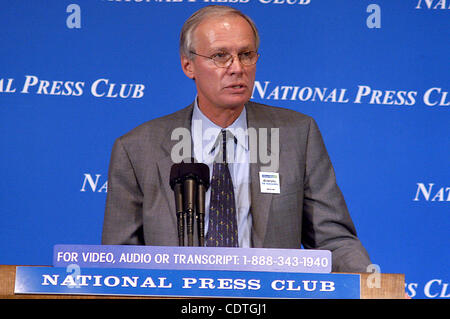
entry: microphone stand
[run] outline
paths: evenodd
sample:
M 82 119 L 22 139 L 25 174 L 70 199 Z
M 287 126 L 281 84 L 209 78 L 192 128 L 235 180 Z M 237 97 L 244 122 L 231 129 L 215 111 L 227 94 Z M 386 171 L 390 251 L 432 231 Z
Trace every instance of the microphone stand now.
M 184 238 L 185 236 L 184 231 L 184 227 L 185 221 L 184 223 L 185 215 L 183 209 L 183 201 L 182 184 L 180 183 L 176 183 L 174 187 L 175 195 L 176 206 L 177 210 L 176 214 L 177 218 L 177 222 L 178 236 L 179 246 L 184 246 Z
M 194 221 L 194 211 L 196 192 L 196 181 L 192 176 L 188 176 L 184 181 L 183 190 L 184 188 L 184 211 L 186 215 L 186 226 L 187 234 L 188 246 L 193 246 Z
M 198 230 L 198 234 L 199 246 L 201 247 L 205 246 L 205 240 L 204 236 L 205 228 L 205 198 L 206 188 L 204 184 L 199 182 L 198 186 L 197 199 L 197 214 L 196 214 Z
M 185 228 L 187 235 L 187 246 L 194 246 L 194 215 L 197 221 L 198 237 L 198 242 L 200 246 L 205 246 L 205 194 L 209 186 L 210 180 L 209 173 L 209 169 L 206 164 L 198 163 L 183 163 L 174 164 L 171 169 L 169 183 L 175 194 L 175 200 L 178 234 L 178 238 L 179 246 L 184 246 Z

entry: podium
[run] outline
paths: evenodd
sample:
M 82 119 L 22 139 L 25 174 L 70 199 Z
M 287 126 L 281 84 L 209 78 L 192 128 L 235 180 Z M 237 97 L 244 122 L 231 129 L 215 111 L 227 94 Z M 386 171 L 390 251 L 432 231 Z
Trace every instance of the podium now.
M 16 271 L 16 266 L 12 265 L 0 265 L 0 298 L 7 299 L 125 299 L 145 299 L 166 298 L 168 297 L 142 296 L 115 296 L 93 295 L 69 295 L 47 294 L 14 294 Z M 374 287 L 370 288 L 367 284 L 368 280 L 372 274 L 366 273 L 361 273 L 360 275 L 361 299 L 405 299 L 404 278 L 404 274 L 379 274 L 380 284 L 378 288 Z
M 0 298 L 57 299 L 116 299 L 198 298 L 306 299 L 401 299 L 405 297 L 403 274 L 357 273 L 332 273 L 331 252 L 325 250 L 213 247 L 200 247 L 89 245 L 55 245 L 53 252 L 53 266 L 26 266 L 0 265 Z

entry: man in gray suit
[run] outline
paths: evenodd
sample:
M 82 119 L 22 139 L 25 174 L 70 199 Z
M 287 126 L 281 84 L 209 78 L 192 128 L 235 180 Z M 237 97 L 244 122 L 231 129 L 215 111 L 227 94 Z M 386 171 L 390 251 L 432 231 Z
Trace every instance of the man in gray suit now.
M 174 196 L 169 184 L 169 176 L 180 141 L 175 132 L 190 132 L 188 141 L 183 141 L 193 153 L 196 159 L 212 167 L 212 163 L 201 157 L 214 149 L 215 143 L 205 143 L 205 133 L 210 132 L 208 140 L 214 142 L 223 127 L 231 131 L 255 132 L 259 135 L 254 139 L 236 134 L 232 148 L 241 160 L 229 163 L 229 168 L 234 189 L 238 242 L 239 247 L 293 248 L 324 249 L 332 251 L 333 271 L 350 272 L 365 272 L 370 262 L 368 255 L 358 238 L 343 197 L 336 183 L 333 169 L 319 130 L 313 119 L 295 111 L 249 102 L 254 85 L 259 39 L 257 29 L 250 18 L 233 8 L 222 6 L 208 6 L 196 12 L 183 25 L 180 40 L 181 65 L 185 75 L 196 82 L 197 96 L 193 104 L 177 112 L 145 123 L 115 141 L 112 153 L 109 171 L 107 199 L 102 240 L 103 244 L 161 245 L 174 247 L 178 243 Z M 272 181 L 278 190 L 268 190 L 261 182 L 261 172 L 275 172 L 279 175 Z M 206 204 L 208 209 L 210 197 L 208 189 Z M 209 219 L 206 215 L 206 233 Z M 217 128 L 217 133 L 207 130 Z M 250 153 L 256 149 L 256 157 Z

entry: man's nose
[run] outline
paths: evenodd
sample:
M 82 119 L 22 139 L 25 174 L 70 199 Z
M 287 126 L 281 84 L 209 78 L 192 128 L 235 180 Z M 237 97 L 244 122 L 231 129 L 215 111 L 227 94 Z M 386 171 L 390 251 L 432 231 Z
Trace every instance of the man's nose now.
M 241 73 L 243 72 L 243 66 L 241 62 L 240 61 L 238 56 L 233 56 L 232 58 L 232 62 L 228 68 L 228 72 L 232 74 Z

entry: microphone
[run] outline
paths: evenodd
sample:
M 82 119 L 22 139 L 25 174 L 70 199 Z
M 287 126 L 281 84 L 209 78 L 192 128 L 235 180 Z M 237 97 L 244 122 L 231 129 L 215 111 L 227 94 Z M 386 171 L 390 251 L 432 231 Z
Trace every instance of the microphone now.
M 197 207 L 196 214 L 198 230 L 198 234 L 199 246 L 203 247 L 205 244 L 205 240 L 204 236 L 205 230 L 205 194 L 209 187 L 210 183 L 210 176 L 209 167 L 205 164 L 198 164 L 198 168 L 197 185 L 198 185 L 197 192 Z
M 188 246 L 193 246 L 194 220 L 195 203 L 196 193 L 196 187 L 197 179 L 196 168 L 195 163 L 181 163 L 180 170 L 180 176 L 183 182 L 183 196 L 184 202 L 183 209 L 186 216 L 186 226 Z
M 175 164 L 171 167 L 170 178 L 170 185 L 173 191 L 174 190 L 177 221 L 178 235 L 179 246 L 184 246 L 184 222 L 183 193 L 182 180 L 180 174 L 180 168 L 181 164 Z
M 193 246 L 194 212 L 197 221 L 198 231 L 199 245 L 204 247 L 204 234 L 205 226 L 204 228 L 205 212 L 205 193 L 209 186 L 209 168 L 206 164 L 200 163 L 182 163 L 180 167 L 180 176 L 183 181 L 184 209 L 186 216 L 186 225 L 188 242 L 188 246 Z
M 182 162 L 172 166 L 170 174 L 170 185 L 175 194 L 175 199 L 177 219 L 178 229 L 179 246 L 184 246 L 184 227 L 186 224 L 186 229 L 188 246 L 193 246 L 194 222 L 194 214 L 197 221 L 199 245 L 204 247 L 204 236 L 205 228 L 204 224 L 205 216 L 205 194 L 210 185 L 209 168 L 206 164 L 189 162 L 187 163 Z

